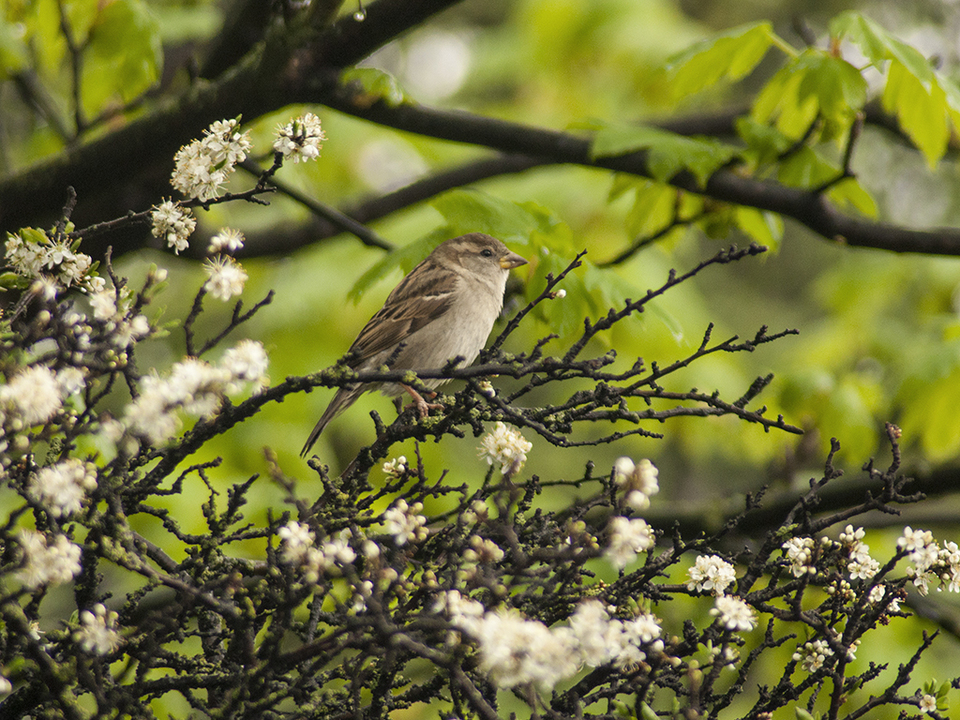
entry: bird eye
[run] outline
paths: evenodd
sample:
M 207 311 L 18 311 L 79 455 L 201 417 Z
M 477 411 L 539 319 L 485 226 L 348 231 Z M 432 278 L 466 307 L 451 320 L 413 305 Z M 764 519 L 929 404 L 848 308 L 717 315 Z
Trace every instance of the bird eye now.
M 481 255 L 488 258 L 493 256 L 493 251 L 489 249 L 484 249 L 481 251 Z

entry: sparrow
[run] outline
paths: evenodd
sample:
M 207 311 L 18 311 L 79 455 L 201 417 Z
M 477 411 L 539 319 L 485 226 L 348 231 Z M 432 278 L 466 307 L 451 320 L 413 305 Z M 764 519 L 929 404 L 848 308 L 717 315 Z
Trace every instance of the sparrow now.
M 527 260 L 507 248 L 501 241 L 482 233 L 470 233 L 443 242 L 407 275 L 388 296 L 383 307 L 365 325 L 348 351 L 349 367 L 355 371 L 376 370 L 388 363 L 391 370 L 431 370 L 443 368 L 453 358 L 462 358 L 463 366 L 472 363 L 484 345 L 502 308 L 506 282 L 510 269 L 527 264 Z M 400 383 L 356 383 L 339 389 L 310 434 L 301 452 L 305 457 L 327 424 L 337 415 L 355 402 L 361 394 L 379 386 L 383 395 L 396 396 L 406 390 L 411 396 L 423 418 L 431 407 L 414 389 Z M 427 379 L 422 383 L 431 390 L 448 381 L 442 379 Z

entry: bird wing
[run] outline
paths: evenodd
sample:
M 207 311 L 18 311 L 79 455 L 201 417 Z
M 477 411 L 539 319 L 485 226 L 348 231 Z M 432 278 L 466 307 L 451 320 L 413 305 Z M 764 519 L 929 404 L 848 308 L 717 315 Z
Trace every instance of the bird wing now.
M 394 289 L 383 306 L 362 329 L 350 349 L 356 356 L 355 366 L 378 354 L 395 347 L 417 331 L 443 315 L 450 307 L 458 277 L 454 273 L 439 271 L 439 267 L 428 260 L 419 265 Z M 425 281 L 429 283 L 429 287 L 425 287 Z

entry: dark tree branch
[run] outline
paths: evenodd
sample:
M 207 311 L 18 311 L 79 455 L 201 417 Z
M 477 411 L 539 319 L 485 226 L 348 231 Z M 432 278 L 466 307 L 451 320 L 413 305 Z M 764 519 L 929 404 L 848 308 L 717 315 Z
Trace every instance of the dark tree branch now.
M 410 104 L 395 106 L 365 103 L 348 87 L 332 88 L 321 101 L 343 112 L 397 129 L 451 141 L 483 145 L 500 151 L 542 158 L 557 163 L 568 163 L 601 168 L 647 177 L 651 176 L 646 153 L 642 151 L 614 157 L 592 158 L 590 139 L 563 132 L 533 127 L 458 111 L 438 110 Z M 829 240 L 842 244 L 893 251 L 945 255 L 960 255 L 960 229 L 950 228 L 916 230 L 848 215 L 842 212 L 822 194 L 741 175 L 731 170 L 722 169 L 712 175 L 703 188 L 689 171 L 679 173 L 668 181 L 675 187 L 722 201 L 768 210 L 793 219 Z
M 357 63 L 371 52 L 459 0 L 379 0 L 367 7 L 367 17 L 362 23 L 347 15 L 318 33 L 303 38 L 286 27 L 272 27 L 262 41 L 233 66 L 211 82 L 197 82 L 179 96 L 162 101 L 153 112 L 95 140 L 0 180 L 0 231 L 14 231 L 25 225 L 46 225 L 51 222 L 49 197 L 61 195 L 66 186 L 74 186 L 79 196 L 77 224 L 89 224 L 122 215 L 130 208 L 129 193 L 142 197 L 137 190 L 146 189 L 149 199 L 138 204 L 150 206 L 170 190 L 167 181 L 176 149 L 196 137 L 215 120 L 242 116 L 250 120 L 291 103 L 316 66 L 335 76 L 341 68 Z M 145 234 L 142 228 L 120 242 L 102 238 L 85 250 L 98 257 L 112 243 L 117 254 L 142 246 Z M 89 217 L 85 205 L 98 207 L 97 216 Z M 117 173 L 117 168 L 129 168 L 132 172 Z

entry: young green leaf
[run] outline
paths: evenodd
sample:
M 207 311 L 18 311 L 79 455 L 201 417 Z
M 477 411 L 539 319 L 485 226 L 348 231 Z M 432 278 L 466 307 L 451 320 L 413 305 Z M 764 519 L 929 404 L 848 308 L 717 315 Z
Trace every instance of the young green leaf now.
M 435 198 L 431 204 L 445 219 L 456 235 L 472 232 L 483 232 L 499 239 L 504 242 L 526 244 L 531 234 L 537 230 L 548 230 L 544 223 L 550 224 L 541 211 L 533 212 L 531 208 L 473 189 L 461 189 L 448 192 Z
M 694 174 L 700 184 L 705 184 L 711 174 L 735 156 L 738 149 L 714 139 L 682 136 L 662 129 L 645 126 L 611 125 L 596 132 L 590 154 L 595 158 L 618 156 L 642 150 L 649 151 L 648 165 L 653 178 L 665 182 L 682 170 L 688 170 Z
M 142 0 L 116 0 L 103 6 L 90 29 L 88 44 L 85 50 L 83 96 L 85 109 L 91 114 L 98 113 L 111 98 L 118 96 L 127 103 L 140 95 L 159 79 L 163 58 L 158 22 Z
M 721 80 L 736 81 L 750 73 L 760 62 L 774 41 L 787 45 L 774 34 L 771 23 L 765 21 L 741 26 L 695 44 L 667 61 L 666 69 L 673 96 L 679 99 L 716 84 Z
M 901 127 L 922 153 L 931 169 L 941 159 L 946 151 L 950 133 L 947 117 L 946 95 L 937 80 L 926 84 L 899 62 L 895 61 L 890 64 L 882 101 L 885 110 L 896 114 Z
M 379 69 L 370 67 L 355 67 L 345 70 L 339 78 L 343 84 L 357 83 L 364 92 L 360 100 L 370 106 L 381 100 L 388 106 L 393 107 L 412 102 L 411 98 L 407 94 L 396 79 L 391 75 Z

